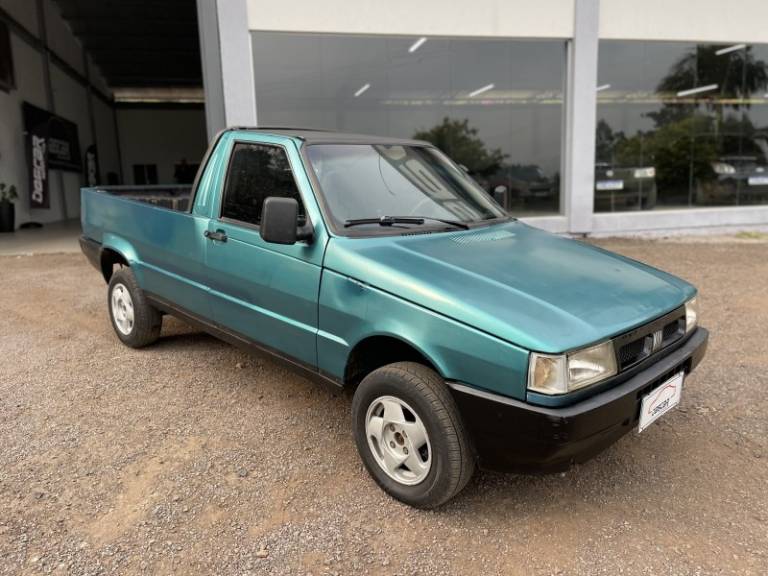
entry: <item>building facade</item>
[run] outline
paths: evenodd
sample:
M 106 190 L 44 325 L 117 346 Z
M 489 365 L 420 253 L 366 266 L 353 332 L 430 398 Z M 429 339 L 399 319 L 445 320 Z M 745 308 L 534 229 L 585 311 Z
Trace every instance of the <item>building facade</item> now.
M 768 28 L 768 1 L 749 0 L 727 3 L 720 0 L 560 0 L 388 1 L 374 0 L 274 3 L 257 0 L 177 0 L 172 3 L 112 3 L 114 15 L 98 0 L 0 0 L 0 181 L 19 187 L 15 223 L 56 221 L 79 216 L 79 189 L 85 182 L 86 170 L 52 170 L 47 181 L 50 204 L 42 210 L 30 202 L 28 140 L 23 111 L 26 104 L 64 118 L 78 130 L 80 154 L 96 149 L 100 183 L 145 184 L 178 182 L 179 166 L 197 165 L 207 141 L 224 126 L 295 126 L 421 138 L 437 144 L 471 173 L 510 213 L 553 232 L 598 235 L 768 228 Z M 196 102 L 120 102 L 115 96 L 117 67 L 122 66 L 122 88 L 172 84 L 174 74 L 200 93 Z M 190 48 L 177 45 L 191 34 L 203 70 L 190 70 Z M 143 49 L 151 40 L 157 53 Z
M 121 21 L 121 14 L 106 14 L 108 27 L 99 22 L 74 22 L 70 19 L 77 11 L 64 11 L 71 4 L 55 0 L 0 0 L 0 181 L 19 190 L 15 205 L 15 228 L 30 222 L 45 224 L 80 218 L 80 188 L 88 182 L 88 151 L 96 153 L 95 179 L 100 184 L 122 184 L 175 183 L 179 162 L 185 161 L 194 166 L 201 158 L 207 145 L 202 94 L 197 102 L 148 102 L 148 98 L 138 98 L 137 102 L 115 99 L 116 86 L 102 72 L 100 66 L 110 66 L 111 60 L 97 61 L 81 39 L 83 31 L 91 32 L 92 46 L 112 46 L 135 60 L 136 85 L 147 84 L 146 70 L 139 63 L 143 55 L 132 51 L 114 31 L 130 25 Z M 71 147 L 72 162 L 62 169 L 51 161 L 45 173 L 45 203 L 36 207 L 32 194 L 29 122 L 24 116 L 27 108 L 67 123 L 69 136 L 57 148 Z M 190 25 L 193 38 L 197 44 L 196 23 Z M 189 0 L 193 18 L 195 13 L 194 0 Z M 94 2 L 95 10 L 106 10 Z M 140 36 L 136 42 L 140 45 L 144 38 Z M 87 7 L 83 1 L 78 7 Z
M 301 126 L 426 139 L 441 147 L 460 163 L 513 214 L 554 232 L 603 235 L 654 231 L 662 233 L 716 228 L 728 230 L 768 225 L 768 28 L 768 2 L 747 0 L 732 4 L 715 0 L 647 1 L 619 0 L 477 0 L 473 2 L 329 0 L 319 10 L 300 2 L 276 4 L 255 0 L 198 0 L 209 135 L 225 125 Z

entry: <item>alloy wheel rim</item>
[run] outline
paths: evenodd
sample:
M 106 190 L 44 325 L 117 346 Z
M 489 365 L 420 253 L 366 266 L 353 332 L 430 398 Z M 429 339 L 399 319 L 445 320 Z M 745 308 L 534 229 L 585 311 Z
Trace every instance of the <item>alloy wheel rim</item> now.
M 365 424 L 366 436 L 370 450 L 377 463 L 389 477 L 401 484 L 408 485 L 416 485 L 423 481 L 429 473 L 432 463 L 432 449 L 427 431 L 422 420 L 413 408 L 402 400 L 393 396 L 381 396 L 372 401 L 366 413 Z
M 132 299 L 128 290 L 123 284 L 119 283 L 113 287 L 111 298 L 111 306 L 112 314 L 115 324 L 120 332 L 124 335 L 130 335 L 134 325 L 134 309 Z

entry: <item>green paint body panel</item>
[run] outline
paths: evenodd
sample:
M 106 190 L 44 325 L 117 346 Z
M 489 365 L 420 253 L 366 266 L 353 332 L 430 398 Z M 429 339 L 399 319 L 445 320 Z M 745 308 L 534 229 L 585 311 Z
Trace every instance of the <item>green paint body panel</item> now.
M 676 308 L 696 293 L 694 287 L 677 277 L 575 240 L 555 236 L 514 221 L 474 229 L 402 236 L 351 237 L 337 236 L 328 228 L 301 153 L 302 139 L 243 130 L 230 130 L 221 135 L 200 178 L 191 212 L 178 212 L 88 188 L 82 190 L 82 228 L 85 236 L 120 254 L 131 264 L 142 288 L 208 321 L 251 339 L 341 382 L 351 350 L 366 338 L 390 335 L 411 345 L 429 359 L 445 378 L 524 401 L 529 350 L 557 353 L 595 343 L 627 331 Z M 314 236 L 312 242 L 286 246 L 264 243 L 257 227 L 220 219 L 220 197 L 233 144 L 240 141 L 281 145 L 287 152 Z M 206 231 L 225 231 L 229 241 L 220 244 L 204 237 Z
M 626 331 L 678 307 L 696 292 L 691 285 L 669 274 L 579 241 L 556 236 L 518 222 L 511 222 L 477 230 L 369 239 L 337 238 L 327 249 L 325 266 L 342 274 L 360 279 L 385 291 L 530 350 L 557 353 L 580 347 Z

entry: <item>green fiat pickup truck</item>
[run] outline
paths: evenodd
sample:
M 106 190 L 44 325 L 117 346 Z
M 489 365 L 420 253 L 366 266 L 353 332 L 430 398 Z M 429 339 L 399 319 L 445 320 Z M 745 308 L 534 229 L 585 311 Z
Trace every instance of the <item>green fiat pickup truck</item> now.
M 427 142 L 287 128 L 236 128 L 222 131 L 206 154 L 192 189 L 83 188 L 81 249 L 108 282 L 107 307 L 117 338 L 130 347 L 145 347 L 160 337 L 163 314 L 176 316 L 231 343 L 270 354 L 313 379 L 352 391 L 352 430 L 361 459 L 374 480 L 389 494 L 413 507 L 430 508 L 442 504 L 462 490 L 477 467 L 517 471 L 557 471 L 595 455 L 631 430 L 641 431 L 679 403 L 685 379 L 703 358 L 709 333 L 697 324 L 696 288 L 673 275 L 581 242 L 547 233 L 512 219 L 464 170 Z

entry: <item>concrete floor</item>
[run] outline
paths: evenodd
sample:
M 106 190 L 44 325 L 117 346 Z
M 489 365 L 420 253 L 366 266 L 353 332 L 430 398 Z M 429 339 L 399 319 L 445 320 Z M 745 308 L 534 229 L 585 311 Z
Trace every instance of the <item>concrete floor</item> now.
M 24 255 L 58 253 L 74 253 L 80 251 L 78 240 L 80 233 L 80 222 L 76 219 L 66 221 L 46 224 L 42 228 L 21 230 L 11 233 L 0 234 L 0 256 Z
M 363 469 L 352 440 L 349 396 L 328 392 L 266 358 L 251 356 L 166 316 L 160 341 L 140 351 L 122 346 L 107 317 L 105 282 L 80 253 L 0 258 L 0 576 L 44 574 L 75 575 L 293 576 L 297 575 L 520 576 L 766 576 L 768 572 L 768 316 L 768 245 L 734 239 L 726 242 L 597 241 L 598 245 L 675 273 L 699 286 L 702 324 L 711 330 L 710 346 L 702 365 L 686 380 L 681 405 L 640 434 L 633 432 L 592 460 L 563 474 L 533 477 L 478 472 L 458 498 L 432 513 L 410 509 L 385 496 Z

